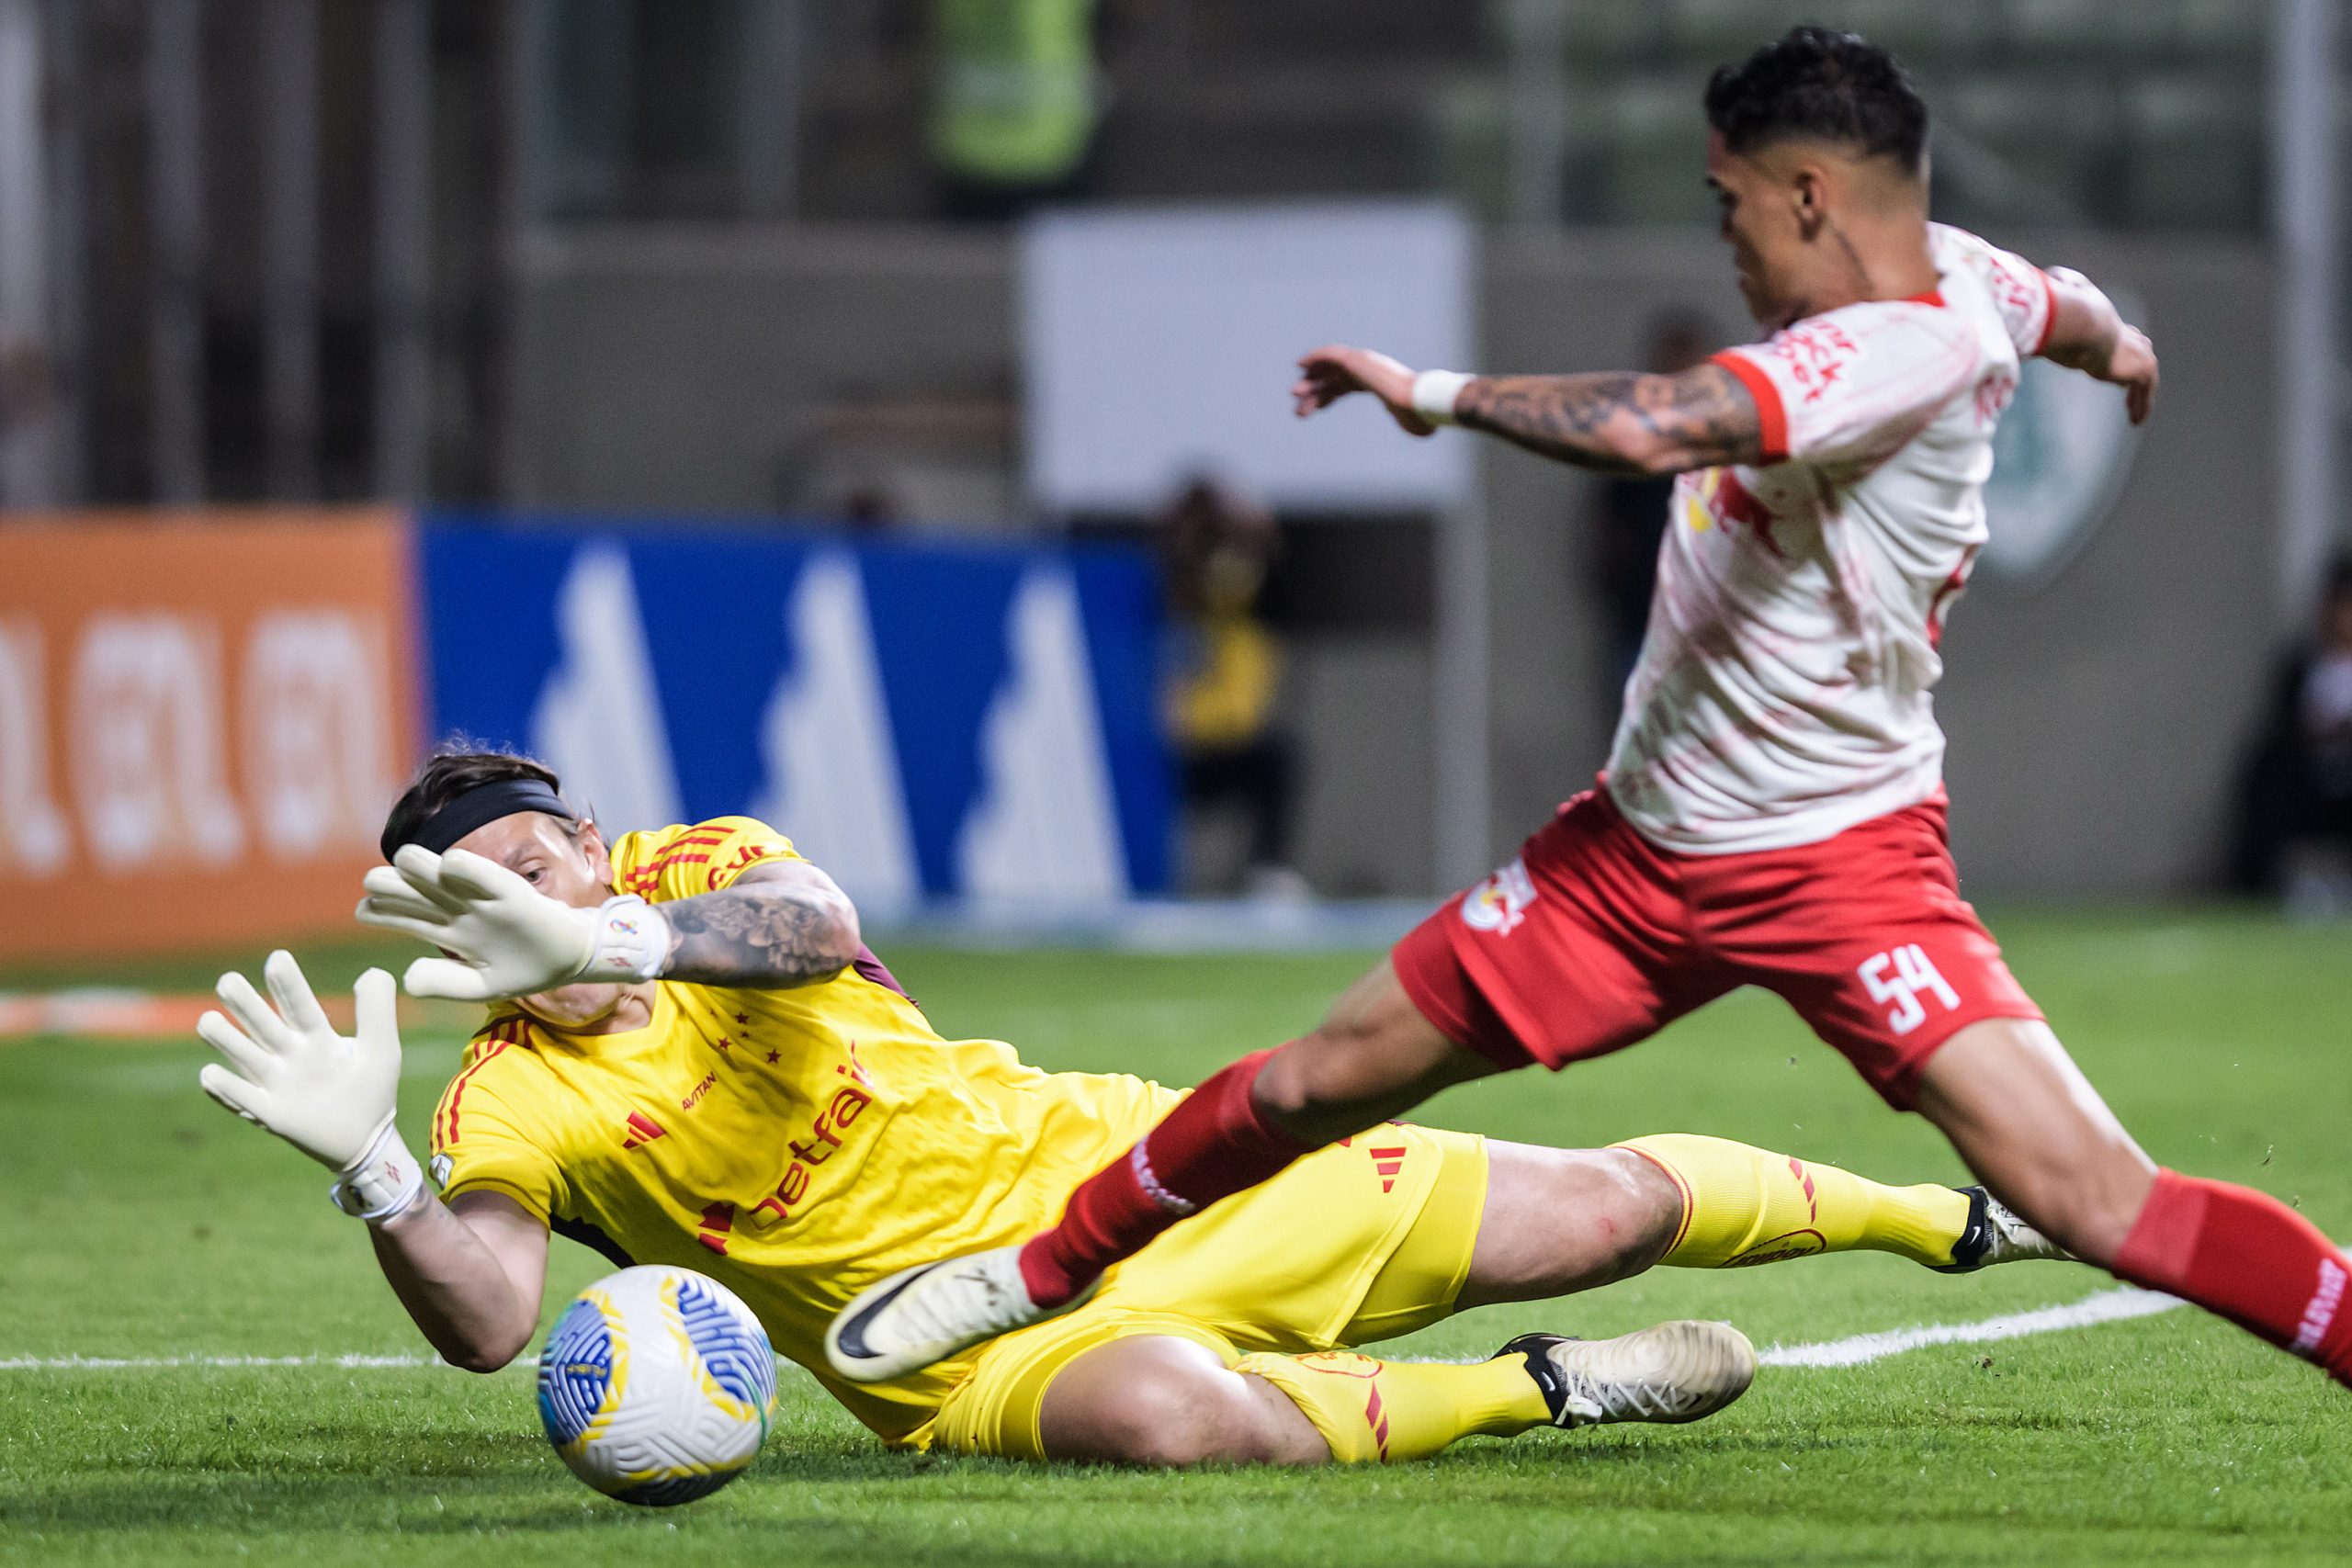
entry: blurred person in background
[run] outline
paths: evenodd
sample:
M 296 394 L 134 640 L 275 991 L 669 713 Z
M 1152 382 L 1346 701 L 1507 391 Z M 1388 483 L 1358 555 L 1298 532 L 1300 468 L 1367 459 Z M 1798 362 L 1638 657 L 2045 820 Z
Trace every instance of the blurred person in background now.
M 27 480 L 18 456 L 18 438 L 35 431 L 51 412 L 56 389 L 52 364 L 40 344 L 28 339 L 0 337 L 0 505 L 28 505 L 40 500 L 37 483 Z
M 1043 201 L 1082 195 L 1101 108 L 1097 43 L 1097 0 L 933 0 L 933 66 L 928 138 L 946 217 L 975 221 L 1009 221 Z
M 2313 642 L 2291 655 L 2281 670 L 2267 718 L 2241 776 L 2233 839 L 2233 882 L 2241 891 L 2286 896 L 2291 907 L 2315 913 L 2352 913 L 2352 554 L 2339 558 L 2330 571 Z M 2333 874 L 2309 863 L 2301 852 L 2323 846 L 2335 850 Z
M 1294 795 L 1295 745 L 1274 717 L 1281 677 L 1281 648 L 1259 612 L 1268 570 L 1280 547 L 1279 527 L 1270 513 L 1208 476 L 1190 480 L 1161 518 L 1173 647 L 1168 700 L 1170 729 L 1178 755 L 1187 812 L 1238 806 L 1249 822 L 1247 890 L 1259 897 L 1306 897 L 1306 883 L 1289 864 L 1288 830 Z
M 1592 585 L 1600 603 L 1606 646 L 1604 711 L 1614 715 L 1640 655 L 1656 581 L 1657 557 L 1674 484 L 1674 477 L 1624 474 L 1608 476 L 1601 483 L 1600 525 L 1590 559 Z M 1670 310 L 1654 318 L 1649 327 L 1645 366 L 1652 374 L 1676 375 L 1702 363 L 1716 344 L 1708 321 L 1695 313 Z

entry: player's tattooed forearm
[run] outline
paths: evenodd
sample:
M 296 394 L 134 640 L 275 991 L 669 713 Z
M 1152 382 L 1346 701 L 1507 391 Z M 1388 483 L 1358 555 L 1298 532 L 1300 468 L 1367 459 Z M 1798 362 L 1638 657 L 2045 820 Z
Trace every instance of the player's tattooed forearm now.
M 1728 462 L 1754 462 L 1762 456 L 1760 421 L 1753 399 L 1728 370 L 1710 362 L 1673 376 L 1617 372 L 1556 377 L 1479 377 L 1465 388 L 1456 410 L 1459 423 L 1500 436 L 1532 452 L 1581 467 L 1623 473 L 1667 472 Z
M 720 986 L 783 987 L 831 977 L 855 957 L 846 947 L 842 912 L 835 901 L 802 888 L 766 883 L 752 883 L 668 904 L 663 909 L 676 936 L 664 976 L 672 980 Z

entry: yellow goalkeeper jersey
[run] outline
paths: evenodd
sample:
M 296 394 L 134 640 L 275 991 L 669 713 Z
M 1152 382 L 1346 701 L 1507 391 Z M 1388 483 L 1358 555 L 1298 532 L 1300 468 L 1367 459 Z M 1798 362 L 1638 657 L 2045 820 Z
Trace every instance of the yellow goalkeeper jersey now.
M 431 1132 L 434 1173 L 447 1194 L 493 1190 L 617 1260 L 692 1267 L 736 1291 L 763 1320 L 778 1351 L 808 1368 L 862 1420 L 885 1438 L 903 1438 L 928 1418 L 966 1370 L 954 1360 L 888 1386 L 863 1387 L 836 1382 L 825 1371 L 821 1336 L 833 1314 L 868 1283 L 915 1262 L 1014 1242 L 1054 1222 L 1071 1188 L 1134 1143 L 1180 1096 L 1131 1077 L 1042 1073 L 1001 1042 L 944 1040 L 870 953 L 831 980 L 791 988 L 751 989 L 661 982 L 650 1024 L 624 1033 L 571 1034 L 505 1007 L 492 1014 L 436 1106 Z M 617 887 L 658 902 L 716 891 L 760 863 L 797 858 L 788 840 L 754 819 L 724 818 L 623 837 L 612 850 Z

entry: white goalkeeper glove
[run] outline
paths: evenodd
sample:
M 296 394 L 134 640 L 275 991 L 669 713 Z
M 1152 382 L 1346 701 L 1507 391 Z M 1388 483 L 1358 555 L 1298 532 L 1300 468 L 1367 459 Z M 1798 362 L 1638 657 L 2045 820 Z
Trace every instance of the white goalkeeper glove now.
M 413 844 L 398 851 L 392 866 L 371 869 L 363 880 L 368 893 L 356 912 L 360 922 L 410 935 L 449 955 L 415 960 L 402 980 L 410 995 L 480 1002 L 528 995 L 578 981 L 637 981 L 656 977 L 668 958 L 673 932 L 667 919 L 639 897 L 617 896 L 594 909 L 573 907 L 541 894 L 514 871 L 460 848 L 439 854 Z
M 209 1064 L 199 1071 L 200 1087 L 220 1104 L 282 1138 L 337 1173 L 330 1196 L 343 1211 L 373 1222 L 390 1219 L 413 1204 L 423 1192 L 423 1172 L 393 1124 L 401 1057 L 392 976 L 379 968 L 366 971 L 355 985 L 356 1026 L 353 1037 L 341 1037 L 324 1014 L 297 961 L 284 950 L 271 953 L 263 969 L 275 1009 L 239 973 L 222 975 L 216 992 L 236 1021 L 214 1010 L 201 1015 L 197 1030 L 231 1065 Z

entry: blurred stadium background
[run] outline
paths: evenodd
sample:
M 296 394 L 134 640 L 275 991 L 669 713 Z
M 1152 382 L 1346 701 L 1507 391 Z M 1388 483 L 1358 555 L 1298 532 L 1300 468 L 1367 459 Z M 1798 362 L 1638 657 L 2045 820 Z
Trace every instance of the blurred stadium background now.
M 1798 18 L 1852 25 L 1906 59 L 1934 108 L 1938 215 L 2114 286 L 2165 354 L 2165 398 L 2144 440 L 2053 375 L 2006 423 L 1992 551 L 1957 622 L 1944 714 L 1960 858 L 1983 898 L 2163 899 L 2255 880 L 2245 842 L 2281 662 L 2306 643 L 2341 519 L 2340 23 L 2334 0 L 0 0 L 0 946 L 13 962 L 226 948 L 341 928 L 384 804 L 419 747 L 453 729 L 542 751 L 614 827 L 748 808 L 773 814 L 877 914 L 1015 935 L 1068 929 L 1229 941 L 1377 940 L 1415 903 L 1482 873 L 1602 760 L 1656 499 L 1457 435 L 1417 448 L 1365 417 L 1295 427 L 1283 397 L 1289 357 L 1333 334 L 1486 368 L 1588 368 L 1705 351 L 1747 334 L 1700 177 L 1703 76 Z M 2324 854 L 2282 874 L 2325 907 Z M 1201 920 L 1163 898 L 1236 895 Z

